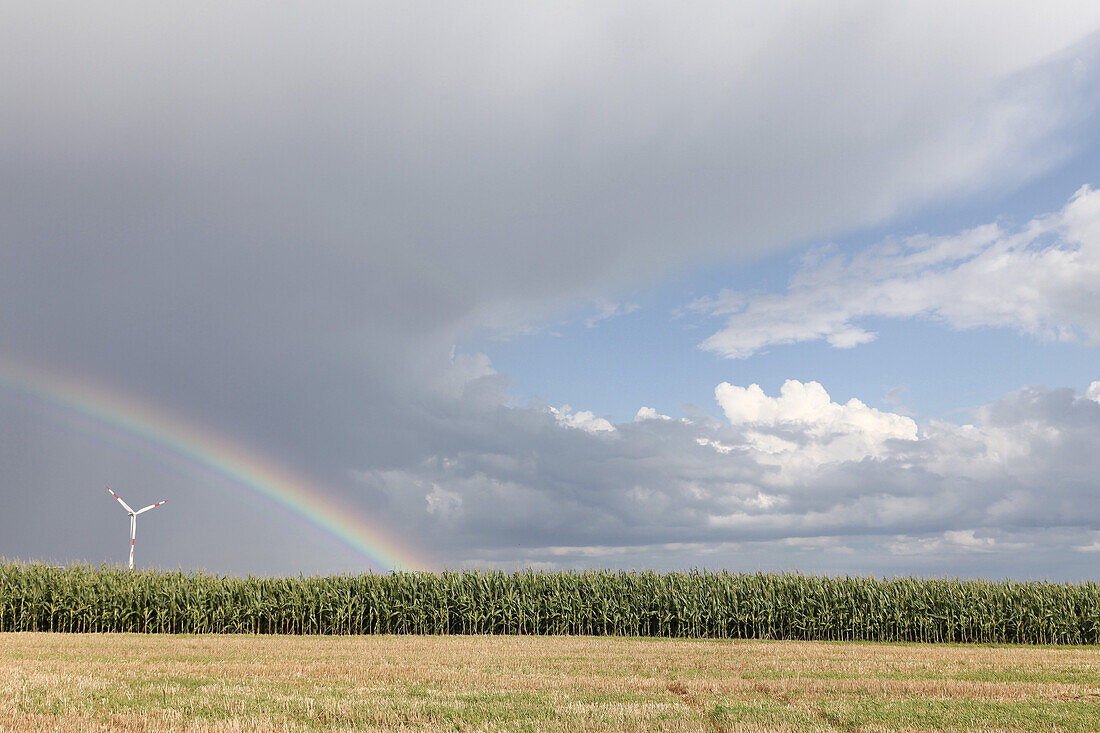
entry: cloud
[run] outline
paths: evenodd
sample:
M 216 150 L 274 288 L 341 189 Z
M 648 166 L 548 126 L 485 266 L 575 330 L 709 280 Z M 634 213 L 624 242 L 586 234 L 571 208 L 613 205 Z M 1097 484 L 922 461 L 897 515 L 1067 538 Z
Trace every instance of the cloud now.
M 595 327 L 599 322 L 618 316 L 625 315 L 639 310 L 640 306 L 635 303 L 620 303 L 609 301 L 605 299 L 597 299 L 595 304 L 598 309 L 597 313 L 584 319 L 586 327 L 591 328 Z
M 1069 390 L 1025 389 L 977 409 L 972 424 L 957 425 L 933 421 L 919 428 L 909 417 L 869 408 L 860 401 L 834 402 L 820 384 L 788 380 L 776 398 L 754 386 L 719 385 L 715 396 L 727 418 L 662 419 L 641 409 L 642 419 L 615 425 L 615 441 L 573 426 L 536 406 L 515 406 L 493 415 L 507 424 L 510 441 L 491 450 L 457 450 L 385 477 L 374 476 L 364 484 L 391 507 L 401 502 L 411 484 L 421 488 L 407 503 L 406 522 L 442 533 L 423 508 L 439 484 L 461 495 L 462 514 L 446 518 L 454 562 L 471 564 L 536 562 L 620 565 L 660 556 L 669 563 L 742 562 L 749 555 L 772 567 L 778 558 L 803 557 L 815 567 L 853 569 L 853 557 L 863 557 L 861 567 L 941 573 L 945 561 L 955 568 L 981 568 L 1018 576 L 1024 566 L 1050 573 L 1060 552 L 1088 552 L 1100 527 L 1094 476 L 1100 469 L 1093 447 L 1100 436 L 1100 412 L 1096 403 Z M 1059 572 L 1087 572 L 1085 565 L 1068 563 Z M 1018 554 L 1026 550 L 1030 561 L 1020 565 Z
M 979 538 L 975 537 L 975 530 L 961 530 L 953 531 L 949 530 L 944 533 L 944 538 L 947 542 L 973 550 L 982 550 L 990 548 L 996 544 L 994 539 L 989 537 Z
M 1087 398 L 1100 403 L 1100 381 L 1094 381 L 1088 386 L 1086 393 Z
M 1100 192 L 1087 185 L 1080 188 L 1061 211 L 1036 218 L 1012 231 L 993 223 L 947 237 L 919 236 L 881 244 L 851 256 L 823 252 L 810 254 L 783 294 L 754 296 L 726 291 L 713 299 L 695 302 L 693 309 L 714 315 L 729 315 L 726 326 L 703 342 L 703 347 L 731 358 L 745 358 L 769 346 L 824 339 L 835 348 L 851 348 L 875 339 L 875 334 L 861 328 L 860 320 L 871 317 L 903 318 L 920 317 L 940 320 L 956 328 L 1004 327 L 1042 338 L 1100 343 L 1100 220 Z
M 462 496 L 457 492 L 445 489 L 436 484 L 432 486 L 432 491 L 425 496 L 428 514 L 446 514 L 453 513 L 461 509 L 462 501 Z
M 572 408 L 568 405 L 564 405 L 560 409 L 551 407 L 549 409 L 559 423 L 568 427 L 591 433 L 598 433 L 605 432 L 612 433 L 616 432 L 615 427 L 606 418 L 598 418 L 590 411 L 582 411 L 572 412 Z
M 1012 542 L 998 541 L 989 530 L 984 530 L 981 537 L 976 536 L 979 530 L 947 530 L 939 536 L 919 537 L 899 536 L 897 540 L 888 544 L 888 550 L 892 555 L 903 556 L 926 556 L 940 558 L 970 554 L 1008 553 L 1033 550 L 1034 546 L 1027 542 Z
M 770 398 L 755 383 L 745 388 L 723 382 L 715 390 L 716 398 L 730 424 L 744 427 L 742 434 L 743 446 L 761 454 L 756 460 L 781 467 L 786 472 L 819 466 L 826 462 L 854 461 L 881 456 L 893 440 L 917 440 L 917 425 L 911 418 L 869 407 L 854 397 L 844 404 L 833 403 L 824 388 L 817 382 L 804 383 L 788 379 L 783 385 L 779 397 Z
M 902 400 L 902 396 L 909 391 L 908 385 L 899 385 L 890 389 L 883 397 L 883 401 L 889 404 L 900 404 Z
M 647 406 L 643 406 L 638 409 L 634 419 L 635 421 L 652 420 L 672 420 L 670 416 L 658 413 L 656 409 Z

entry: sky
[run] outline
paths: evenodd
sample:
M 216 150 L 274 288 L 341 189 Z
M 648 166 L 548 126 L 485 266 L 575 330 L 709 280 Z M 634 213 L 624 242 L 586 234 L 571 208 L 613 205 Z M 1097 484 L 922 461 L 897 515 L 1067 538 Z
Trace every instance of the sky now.
M 266 575 L 446 567 L 791 570 L 811 573 L 1097 580 L 1100 549 L 1100 35 L 1100 7 L 1093 3 L 650 3 L 157 3 L 0 5 L 0 153 L 0 557 L 56 563 L 125 563 L 129 522 L 104 485 L 136 507 L 169 500 L 137 521 L 136 565 Z

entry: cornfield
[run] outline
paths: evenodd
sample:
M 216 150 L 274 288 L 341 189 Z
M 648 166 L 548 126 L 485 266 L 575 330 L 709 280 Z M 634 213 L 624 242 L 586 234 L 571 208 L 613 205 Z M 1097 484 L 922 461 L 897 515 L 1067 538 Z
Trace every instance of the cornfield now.
M 280 578 L 238 577 L 81 566 L 54 568 L 46 565 L 0 562 L 0 631 L 301 634 L 460 634 L 607 635 L 757 639 L 1072 644 L 1100 644 L 1100 585 L 909 578 L 824 577 L 777 573 L 733 574 L 726 572 L 551 572 L 449 571 Z

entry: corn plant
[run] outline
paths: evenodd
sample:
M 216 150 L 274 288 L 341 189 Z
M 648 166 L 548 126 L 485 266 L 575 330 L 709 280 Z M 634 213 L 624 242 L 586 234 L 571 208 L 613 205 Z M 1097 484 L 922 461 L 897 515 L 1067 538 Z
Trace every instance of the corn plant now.
M 1046 644 L 1100 644 L 1100 585 L 1094 582 L 1065 583 L 903 578 L 825 577 L 786 573 L 607 571 L 552 572 L 448 571 L 436 574 L 415 572 L 282 578 L 240 577 L 82 566 L 60 567 L 0 561 L 0 631 L 298 634 L 565 634 L 720 638 Z

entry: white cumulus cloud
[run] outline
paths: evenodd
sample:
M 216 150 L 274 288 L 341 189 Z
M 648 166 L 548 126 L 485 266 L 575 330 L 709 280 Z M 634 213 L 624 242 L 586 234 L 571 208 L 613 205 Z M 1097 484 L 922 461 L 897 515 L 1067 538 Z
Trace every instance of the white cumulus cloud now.
M 591 433 L 600 433 L 605 432 L 612 433 L 617 430 L 608 419 L 596 417 L 591 411 L 579 411 L 573 412 L 569 405 L 565 405 L 560 408 L 548 408 L 559 424 Z
M 744 428 L 744 446 L 760 455 L 759 460 L 790 468 L 797 466 L 808 467 L 836 461 L 854 461 L 882 455 L 891 440 L 917 440 L 918 425 L 909 417 L 873 408 L 854 398 L 843 404 L 833 402 L 824 387 L 816 382 L 803 383 L 796 380 L 786 380 L 778 397 L 769 397 L 756 383 L 744 388 L 724 382 L 716 387 L 715 396 L 730 423 Z
M 672 419 L 670 416 L 659 413 L 655 408 L 645 406 L 641 406 L 637 412 L 634 419 L 635 422 L 647 420 L 663 420 L 667 421 Z
M 1100 191 L 1083 185 L 1062 210 L 1033 219 L 1023 226 L 1010 230 L 993 223 L 946 237 L 914 236 L 898 242 L 888 241 L 851 256 L 821 252 L 811 253 L 789 283 L 786 292 L 752 296 L 726 290 L 714 298 L 697 301 L 691 308 L 711 315 L 729 316 L 725 327 L 704 341 L 703 347 L 731 358 L 745 358 L 771 345 L 822 340 L 837 348 L 852 348 L 876 338 L 860 324 L 865 317 L 923 317 L 941 320 L 956 328 L 1004 327 L 1042 338 L 1100 343 Z
M 1100 402 L 1100 381 L 1095 381 L 1091 383 L 1086 392 L 1086 397 L 1091 400 L 1098 402 Z

